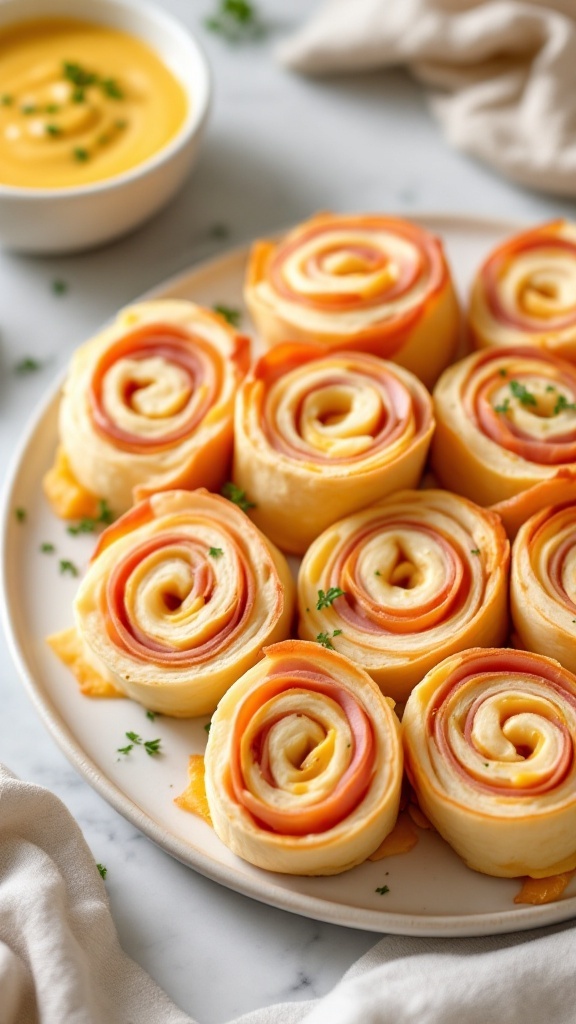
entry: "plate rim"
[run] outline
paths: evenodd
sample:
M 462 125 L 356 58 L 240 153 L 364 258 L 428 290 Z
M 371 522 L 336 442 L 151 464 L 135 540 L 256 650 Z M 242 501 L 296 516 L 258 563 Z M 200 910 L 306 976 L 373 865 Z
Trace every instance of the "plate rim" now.
M 26 452 L 45 419 L 56 412 L 62 385 L 67 373 L 66 368 L 57 375 L 30 414 L 18 445 L 10 461 L 0 502 L 0 525 L 2 564 L 0 577 L 1 615 L 9 651 L 26 692 L 48 732 L 69 762 L 97 793 L 130 823 L 171 856 L 214 882 L 266 905 L 319 921 L 372 932 L 421 937 L 467 937 L 511 933 L 563 922 L 576 916 L 576 896 L 548 904 L 476 914 L 429 915 L 375 910 L 336 902 L 278 886 L 270 880 L 275 874 L 262 871 L 254 878 L 226 865 L 220 864 L 188 843 L 167 831 L 142 810 L 113 782 L 105 776 L 76 740 L 40 681 L 35 679 L 19 641 L 12 617 L 12 608 L 17 606 L 14 582 L 8 579 L 7 545 L 12 521 L 13 496 Z M 127 304 L 150 300 L 182 288 L 190 278 L 204 273 L 209 274 L 223 265 L 232 264 L 247 256 L 251 242 L 245 242 L 208 259 L 200 260 L 155 286 Z M 439 230 L 469 227 L 473 230 L 520 231 L 528 227 L 525 221 L 455 213 L 423 212 L 405 218 L 433 229 L 436 221 Z

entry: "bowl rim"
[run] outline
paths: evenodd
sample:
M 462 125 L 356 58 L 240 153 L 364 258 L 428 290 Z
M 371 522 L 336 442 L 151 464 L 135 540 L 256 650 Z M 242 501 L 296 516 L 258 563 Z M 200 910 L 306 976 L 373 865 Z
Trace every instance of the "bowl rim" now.
M 148 0 L 97 0 L 100 10 L 113 9 L 123 10 L 139 19 L 143 18 L 153 24 L 161 24 L 193 53 L 198 71 L 198 80 L 201 84 L 198 102 L 191 104 L 183 124 L 174 136 L 154 154 L 132 168 L 101 180 L 81 185 L 50 187 L 31 187 L 8 185 L 0 182 L 0 200 L 13 199 L 32 202 L 43 199 L 63 200 L 68 197 L 79 198 L 92 196 L 123 186 L 143 178 L 174 157 L 194 136 L 200 133 L 207 119 L 212 99 L 212 77 L 209 63 L 204 50 L 196 35 L 176 17 Z M 18 16 L 17 0 L 0 0 L 0 10 L 10 3 L 14 3 L 15 17 L 0 27 L 3 28 L 33 19 Z M 47 0 L 45 17 L 58 17 L 58 0 L 52 5 L 51 0 Z M 89 1 L 78 14 L 78 20 L 90 22 Z M 191 90 L 187 83 L 177 78 L 190 100 Z

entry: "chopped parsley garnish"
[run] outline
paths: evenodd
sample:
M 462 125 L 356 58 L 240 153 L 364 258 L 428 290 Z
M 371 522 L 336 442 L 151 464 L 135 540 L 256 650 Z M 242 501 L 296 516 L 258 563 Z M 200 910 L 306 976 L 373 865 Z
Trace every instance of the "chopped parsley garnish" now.
M 338 587 L 330 587 L 326 593 L 321 588 L 318 592 L 318 598 L 316 608 L 319 611 L 325 608 L 330 607 L 337 598 L 345 595 L 345 591 Z
M 49 554 L 54 553 L 56 549 L 54 544 L 50 542 L 43 542 L 40 547 L 40 552 Z
M 499 371 L 498 370 L 500 376 L 505 377 L 507 376 L 508 372 L 506 368 L 500 368 Z
M 55 279 L 52 283 L 52 290 L 54 294 L 60 296 L 65 294 L 68 290 L 68 283 L 61 279 Z
M 151 710 L 146 710 L 146 716 L 149 720 L 154 721 L 157 716 L 158 713 Z
M 37 112 L 37 106 L 32 104 L 28 104 L 21 107 L 21 112 L 25 115 L 29 116 Z
M 209 722 L 208 723 L 204 725 L 204 729 L 207 734 L 209 734 L 210 733 L 211 725 L 213 723 Z
M 220 557 L 224 555 L 223 549 L 215 547 L 210 547 L 208 553 L 211 557 L 216 558 Z
M 511 391 L 514 397 L 518 399 L 522 405 L 529 406 L 537 406 L 537 398 L 522 384 L 518 381 L 512 380 L 509 385 Z
M 3 106 L 8 106 L 12 105 L 13 101 L 13 97 L 8 94 L 3 94 L 0 98 L 0 104 Z
M 331 635 L 326 632 L 322 632 L 317 635 L 316 640 L 319 643 L 324 647 L 328 649 L 334 649 L 332 642 L 332 638 L 342 634 L 342 629 L 338 629 L 333 631 Z
M 22 507 L 17 507 L 15 510 L 15 516 L 16 520 L 20 523 L 25 523 L 27 516 L 27 511 Z
M 225 319 L 232 327 L 239 327 L 241 319 L 241 311 L 237 309 L 221 304 L 215 304 L 213 307 L 214 311 Z
M 505 398 L 502 403 L 494 407 L 494 411 L 498 413 L 507 413 L 510 407 L 510 402 L 509 398 Z
M 143 746 L 149 756 L 154 756 L 161 753 L 160 747 L 161 739 L 159 738 L 152 740 L 144 741 L 140 735 L 132 731 L 128 731 L 124 734 L 131 742 L 126 746 L 121 748 L 117 748 L 117 752 L 127 755 L 133 750 L 135 746 Z
M 59 105 L 54 103 L 46 105 L 44 109 L 44 113 L 49 113 L 51 114 L 58 113 L 60 109 Z
M 257 507 L 254 503 L 248 500 L 245 491 L 232 482 L 230 481 L 225 483 L 221 490 L 221 494 L 226 498 L 238 506 L 242 511 L 247 512 L 249 509 Z
M 218 240 L 223 240 L 228 238 L 230 234 L 230 229 L 226 225 L 219 223 L 214 223 L 208 230 L 208 236 L 213 239 Z
M 572 402 L 568 402 L 564 394 L 559 394 L 556 401 L 553 412 L 553 415 L 558 415 L 561 411 L 568 410 L 576 410 L 576 403 Z
M 216 13 L 204 21 L 205 27 L 211 31 L 220 35 L 231 43 L 260 38 L 265 34 L 265 28 L 254 5 L 247 0 L 220 0 Z
M 99 863 L 96 866 L 103 880 L 104 879 L 106 878 L 108 869 L 103 865 Z
M 58 125 L 51 123 L 46 123 L 44 129 L 46 134 L 52 137 L 56 137 L 62 134 L 62 129 Z
M 375 571 L 374 575 L 379 576 L 381 576 L 381 574 L 379 570 L 375 570 Z
M 39 361 L 31 357 L 25 357 L 14 366 L 14 370 L 17 374 L 22 375 L 34 372 L 42 368 L 42 363 Z
M 113 99 L 119 100 L 124 98 L 124 94 L 122 90 L 115 79 L 109 78 L 100 80 L 100 85 L 104 93 L 109 97 Z
M 75 159 L 79 162 L 85 162 L 89 160 L 89 151 L 82 147 L 75 147 L 73 150 L 73 155 Z
M 484 766 L 488 768 L 489 767 L 489 763 L 488 762 L 484 762 Z
M 72 561 L 68 560 L 61 559 L 59 563 L 59 569 L 61 574 L 68 574 L 74 577 L 78 577 L 79 572 L 76 566 Z
M 97 517 L 84 517 L 75 524 L 72 524 L 67 527 L 67 532 L 74 536 L 81 534 L 94 532 L 99 525 L 110 525 L 114 519 L 114 515 L 105 499 L 99 500 L 99 513 Z
M 554 392 L 557 390 L 556 387 L 550 384 L 546 386 L 546 392 Z
M 85 93 L 83 88 L 78 87 L 73 90 L 71 98 L 73 102 L 78 104 L 85 102 Z
M 381 895 L 383 895 L 389 893 L 390 891 L 389 887 L 386 885 L 384 885 L 375 889 L 375 892 Z
M 474 555 L 480 555 L 481 552 L 479 548 L 474 548 L 476 549 L 470 549 L 470 553 Z
M 88 71 L 79 64 L 75 62 L 64 61 L 63 66 L 63 73 L 65 78 L 73 84 L 80 88 L 95 84 L 98 80 L 98 76 L 94 73 Z

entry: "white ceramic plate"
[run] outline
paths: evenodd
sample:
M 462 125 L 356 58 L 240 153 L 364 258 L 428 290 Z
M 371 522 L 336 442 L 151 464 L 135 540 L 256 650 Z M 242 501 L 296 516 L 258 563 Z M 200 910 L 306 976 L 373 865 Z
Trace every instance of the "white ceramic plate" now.
M 412 935 L 451 936 L 501 933 L 561 921 L 576 915 L 576 895 L 539 907 L 513 904 L 520 882 L 490 878 L 469 870 L 437 834 L 419 831 L 419 844 L 408 854 L 362 865 L 342 875 L 326 878 L 291 877 L 266 873 L 239 860 L 224 847 L 206 823 L 175 806 L 172 799 L 186 788 L 188 754 L 204 752 L 206 719 L 183 722 L 160 717 L 150 722 L 144 709 L 128 700 L 93 700 L 81 695 L 73 678 L 45 645 L 45 636 L 70 625 L 77 581 L 59 573 L 58 560 L 65 557 L 85 569 L 95 541 L 91 536 L 72 537 L 50 511 L 41 491 L 41 480 L 54 455 L 60 380 L 35 416 L 17 457 L 8 490 L 3 522 L 4 586 L 10 644 L 25 685 L 48 730 L 77 770 L 113 807 L 170 854 L 217 882 L 266 903 L 316 919 L 369 930 Z M 465 293 L 476 267 L 491 248 L 519 226 L 478 219 L 447 217 L 419 217 L 419 221 L 442 236 L 461 292 Z M 156 289 L 154 297 L 186 297 L 210 306 L 218 302 L 241 308 L 241 284 L 247 251 L 241 250 L 204 264 Z M 151 758 L 139 747 L 125 758 L 116 753 L 130 730 L 147 739 L 162 738 L 163 757 Z M 27 508 L 27 522 L 19 524 L 13 511 L 18 507 Z M 41 554 L 40 544 L 51 541 L 56 547 L 56 554 Z M 375 890 L 385 884 L 390 890 L 383 896 Z M 245 314 L 242 327 L 250 328 Z

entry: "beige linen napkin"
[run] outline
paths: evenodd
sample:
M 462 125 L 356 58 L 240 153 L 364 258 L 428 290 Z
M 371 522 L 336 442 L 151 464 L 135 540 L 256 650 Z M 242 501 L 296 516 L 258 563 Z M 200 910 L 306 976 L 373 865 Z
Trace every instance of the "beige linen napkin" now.
M 431 105 L 450 142 L 525 185 L 567 195 L 576 195 L 576 0 L 549 0 L 539 3 L 532 0 L 327 0 L 306 26 L 279 48 L 279 58 L 292 69 L 312 74 L 357 71 L 404 64 L 433 90 Z
M 120 948 L 103 884 L 90 851 L 69 812 L 56 797 L 41 787 L 21 782 L 0 765 L 0 1024 L 194 1024 Z M 420 1024 L 574 1024 L 576 999 L 576 931 L 569 926 L 524 935 L 456 940 L 414 939 L 390 936 L 383 939 L 355 965 L 329 995 L 320 1000 L 272 1006 L 243 1016 L 237 1024 Z

